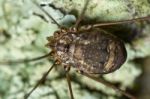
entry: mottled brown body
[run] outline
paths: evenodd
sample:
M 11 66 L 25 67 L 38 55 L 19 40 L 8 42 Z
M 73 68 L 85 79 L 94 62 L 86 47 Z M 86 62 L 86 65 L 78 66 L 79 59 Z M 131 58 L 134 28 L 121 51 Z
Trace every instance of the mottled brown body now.
M 60 63 L 64 66 L 72 66 L 76 68 L 78 69 L 76 70 L 82 71 L 88 73 L 92 73 L 97 74 L 95 73 L 103 74 L 112 72 L 118 69 L 125 61 L 127 56 L 126 51 L 124 44 L 121 40 L 114 36 L 105 32 L 104 30 L 98 29 L 91 29 L 87 30 L 75 32 L 73 32 L 59 33 L 61 34 L 55 33 L 54 38 L 50 37 L 48 46 L 54 51 L 54 58 L 57 60 L 61 61 Z

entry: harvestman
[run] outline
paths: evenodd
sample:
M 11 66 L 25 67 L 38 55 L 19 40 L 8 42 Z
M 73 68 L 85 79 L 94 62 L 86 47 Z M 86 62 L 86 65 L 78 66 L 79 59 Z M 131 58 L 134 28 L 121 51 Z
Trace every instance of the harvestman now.
M 2 64 L 20 63 L 36 61 L 45 58 L 49 57 L 53 57 L 54 61 L 54 63 L 49 69 L 42 77 L 37 83 L 34 87 L 29 93 L 25 95 L 24 99 L 27 99 L 36 88 L 45 80 L 47 76 L 53 68 L 53 67 L 57 65 L 61 65 L 63 66 L 66 73 L 67 83 L 68 83 L 70 95 L 71 99 L 74 99 L 70 80 L 69 71 L 72 64 L 77 70 L 77 72 L 85 76 L 103 84 L 119 92 L 127 97 L 131 99 L 135 99 L 137 98 L 128 93 L 118 88 L 106 81 L 100 78 L 97 78 L 89 74 L 105 74 L 110 73 L 120 68 L 121 65 L 125 62 L 126 58 L 126 50 L 123 42 L 118 38 L 100 29 L 96 29 L 102 26 L 114 25 L 126 23 L 130 22 L 146 20 L 150 18 L 150 16 L 139 18 L 129 20 L 119 21 L 113 22 L 101 23 L 90 25 L 79 26 L 79 25 L 83 18 L 88 4 L 90 0 L 87 0 L 83 9 L 74 26 L 70 28 L 65 28 L 62 26 L 48 13 L 38 4 L 35 2 L 31 0 L 32 2 L 46 14 L 60 29 L 54 33 L 54 36 L 48 37 L 48 42 L 47 46 L 51 48 L 52 50 L 51 52 L 45 55 L 38 57 L 30 59 L 26 59 L 14 61 L 10 61 L 0 62 Z M 89 51 L 90 49 L 94 48 L 93 50 L 97 50 L 93 53 L 95 55 L 94 53 L 99 53 L 104 54 L 101 52 L 106 52 L 103 56 L 94 56 L 93 58 L 91 54 L 89 59 L 89 54 L 91 52 Z M 97 59 L 101 60 L 101 63 L 97 63 Z M 103 42 L 106 46 L 100 47 Z M 39 15 L 38 16 L 40 17 L 45 20 L 47 20 Z M 88 48 L 89 47 L 88 51 L 84 48 Z M 90 52 L 89 53 L 84 53 L 84 52 Z M 95 45 L 97 47 L 94 47 L 94 43 Z

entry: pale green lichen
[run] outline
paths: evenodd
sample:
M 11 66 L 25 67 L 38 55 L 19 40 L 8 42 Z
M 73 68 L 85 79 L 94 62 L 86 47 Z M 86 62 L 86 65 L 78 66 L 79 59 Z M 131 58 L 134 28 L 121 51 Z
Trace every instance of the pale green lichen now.
M 93 0 L 91 1 L 90 1 L 87 9 L 86 12 L 85 16 L 92 19 L 96 18 L 97 20 L 102 21 L 116 20 L 129 19 L 133 18 L 138 17 L 146 16 L 150 14 L 150 9 L 149 2 L 146 0 L 131 0 L 127 1 L 113 0 Z M 80 14 L 81 11 L 83 7 L 86 0 L 71 0 L 73 1 L 67 0 L 52 0 L 53 2 L 51 3 L 55 4 L 56 7 L 61 8 L 61 10 L 64 10 L 68 12 L 74 11 L 78 13 L 76 14 Z
M 9 60 L 29 58 L 34 57 L 45 54 L 51 50 L 44 46 L 47 42 L 46 37 L 51 35 L 59 28 L 46 17 L 49 23 L 44 22 L 43 20 L 36 16 L 32 14 L 34 12 L 46 15 L 29 0 L 19 0 L 15 1 L 9 0 L 1 0 L 0 3 L 0 38 L 0 60 Z M 0 72 L 0 98 L 5 99 L 22 99 L 24 94 L 28 92 L 35 84 L 40 78 L 43 74 L 52 64 L 52 63 L 47 60 L 41 60 L 41 61 L 28 64 L 6 65 L 1 65 Z M 136 17 L 146 16 L 150 14 L 150 5 L 147 0 L 136 0 L 124 1 L 116 0 L 112 1 L 108 0 L 92 0 L 89 5 L 87 11 L 85 15 L 86 18 L 91 20 L 95 18 L 99 21 L 130 19 Z M 149 47 L 150 37 L 149 33 L 150 25 L 146 24 L 141 34 L 145 37 L 138 38 L 133 40 L 131 45 L 127 43 L 126 46 L 128 54 L 128 59 L 126 63 L 117 71 L 113 73 L 104 76 L 104 78 L 111 82 L 116 82 L 120 83 L 120 88 L 125 89 L 128 87 L 132 88 L 134 85 L 134 81 L 141 73 L 141 69 L 132 61 L 136 58 L 145 57 L 150 55 L 150 45 Z M 73 75 L 72 82 L 75 99 L 116 99 L 115 95 L 122 96 L 113 90 L 88 78 L 84 77 L 80 75 Z M 48 77 L 48 79 L 45 84 L 41 86 L 31 95 L 30 99 L 57 99 L 58 97 L 61 99 L 68 99 L 68 94 L 67 92 L 68 88 L 65 77 L 62 70 L 53 70 Z M 71 25 L 67 22 L 74 22 L 76 18 L 75 18 L 74 14 L 68 14 L 66 15 L 62 12 L 60 10 L 73 13 L 75 12 L 70 10 L 76 10 L 77 14 L 78 15 L 83 7 L 86 0 L 51 0 L 53 1 L 43 0 L 44 1 L 39 0 L 38 4 L 39 3 L 45 3 L 49 2 L 53 4 L 57 7 L 62 9 L 56 9 L 49 7 L 44 7 L 56 20 L 62 24 L 66 24 Z M 4 36 L 4 31 L 11 37 Z M 59 69 L 63 69 L 61 66 Z

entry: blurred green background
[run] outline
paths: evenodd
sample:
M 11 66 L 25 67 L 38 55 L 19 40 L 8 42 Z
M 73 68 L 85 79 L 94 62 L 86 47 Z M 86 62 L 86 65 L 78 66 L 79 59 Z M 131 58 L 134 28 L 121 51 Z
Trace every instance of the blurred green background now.
M 58 30 L 58 27 L 38 8 L 29 0 L 0 0 L 0 61 L 14 60 L 21 59 L 26 59 L 36 57 L 50 52 L 50 49 L 46 48 L 45 45 L 47 42 L 46 37 L 53 35 L 54 31 Z M 126 24 L 113 26 L 103 27 L 103 28 L 119 37 L 125 41 L 126 47 L 128 53 L 128 57 L 126 62 L 119 70 L 115 72 L 110 74 L 104 75 L 104 79 L 111 82 L 116 85 L 120 88 L 138 97 L 138 99 L 150 99 L 150 85 L 149 87 L 150 79 L 149 75 L 150 73 L 150 58 L 148 58 L 150 55 L 150 20 L 148 21 L 137 22 Z M 7 65 L 3 64 L 0 65 L 0 99 L 23 99 L 24 94 L 28 92 L 48 69 L 53 63 L 47 59 L 43 59 L 36 62 L 29 63 L 15 64 L 11 64 Z M 150 15 L 150 0 L 129 0 L 125 1 L 121 0 L 90 0 L 84 19 L 81 24 L 88 24 L 102 22 L 114 21 L 123 20 L 147 16 Z M 73 90 L 75 99 L 125 99 L 127 98 L 111 89 L 90 79 L 89 79 L 78 74 L 73 70 L 71 71 Z M 86 0 L 37 0 L 38 3 L 44 5 L 44 9 L 54 17 L 61 25 L 70 26 L 74 23 L 77 17 L 80 13 L 84 5 Z M 29 99 L 68 99 L 69 95 L 67 91 L 68 87 L 62 66 L 59 66 L 53 70 L 47 78 L 45 82 L 35 90 Z M 49 22 L 47 23 L 33 13 L 44 15 Z

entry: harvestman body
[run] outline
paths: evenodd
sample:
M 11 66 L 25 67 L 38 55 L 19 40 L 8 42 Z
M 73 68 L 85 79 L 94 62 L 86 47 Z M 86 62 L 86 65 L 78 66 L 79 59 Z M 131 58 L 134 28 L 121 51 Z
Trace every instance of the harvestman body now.
M 50 15 L 42 8 L 35 2 L 34 3 L 57 24 L 58 27 L 60 27 L 60 30 L 55 32 L 53 36 L 48 37 L 48 42 L 47 47 L 51 48 L 53 50 L 49 54 L 39 57 L 33 59 L 23 60 L 4 62 L 0 62 L 3 63 L 18 63 L 34 61 L 47 57 L 51 56 L 54 60 L 55 62 L 53 66 L 45 73 L 41 79 L 35 86 L 28 94 L 26 94 L 24 98 L 27 99 L 34 90 L 40 85 L 43 80 L 45 80 L 50 71 L 52 70 L 55 65 L 62 65 L 64 68 L 66 72 L 66 76 L 69 87 L 69 91 L 71 96 L 71 99 L 74 99 L 70 81 L 70 77 L 68 73 L 71 67 L 72 67 L 76 68 L 78 72 L 84 75 L 109 87 L 110 87 L 126 96 L 131 99 L 136 99 L 136 98 L 128 93 L 117 88 L 111 84 L 99 78 L 98 79 L 90 75 L 91 74 L 105 74 L 110 73 L 120 68 L 121 65 L 126 61 L 127 55 L 126 51 L 125 46 L 122 40 L 111 34 L 110 34 L 103 30 L 98 28 L 98 27 L 103 26 L 119 24 L 136 21 L 149 19 L 150 17 L 139 18 L 130 20 L 121 21 L 104 23 L 82 26 L 79 27 L 79 24 L 83 17 L 87 6 L 89 1 L 90 0 L 87 0 L 86 4 L 74 26 L 68 29 L 61 26 L 55 21 L 51 15 Z

